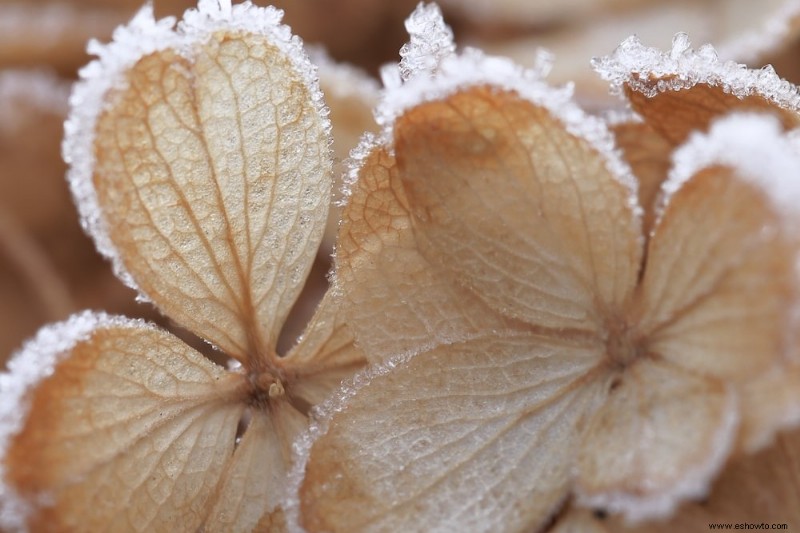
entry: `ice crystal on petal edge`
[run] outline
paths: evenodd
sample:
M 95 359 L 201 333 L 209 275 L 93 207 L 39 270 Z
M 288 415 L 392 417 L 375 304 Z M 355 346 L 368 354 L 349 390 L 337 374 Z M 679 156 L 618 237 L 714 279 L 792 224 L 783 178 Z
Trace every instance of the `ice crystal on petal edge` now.
M 29 409 L 27 394 L 38 383 L 52 374 L 61 357 L 69 353 L 75 345 L 88 338 L 93 331 L 100 327 L 116 326 L 150 328 L 154 327 L 142 320 L 89 311 L 76 314 L 62 322 L 49 325 L 41 329 L 35 337 L 25 343 L 9 360 L 7 372 L 0 373 L 0 455 L 5 455 L 10 439 L 20 431 Z M 12 489 L 0 483 L 0 525 L 11 530 L 23 529 L 30 504 L 17 497 Z M 0 461 L 0 480 L 5 479 L 4 464 Z
M 401 78 L 406 80 L 421 73 L 434 73 L 443 58 L 454 53 L 455 49 L 454 39 L 452 31 L 445 23 L 438 5 L 432 3 L 427 5 L 421 3 L 404 23 L 410 37 L 409 43 L 403 45 L 400 51 L 401 59 L 399 66 Z
M 792 221 L 797 222 L 800 199 L 800 183 L 796 180 L 778 180 L 775 176 L 787 176 L 793 169 L 800 168 L 800 154 L 795 143 L 784 134 L 779 121 L 774 116 L 751 113 L 742 113 L 728 116 L 714 122 L 708 134 L 694 133 L 685 144 L 673 154 L 673 167 L 667 179 L 662 186 L 664 204 L 689 179 L 701 169 L 715 165 L 725 165 L 736 169 L 741 178 L 749 181 L 764 190 L 779 211 Z
M 689 88 L 700 83 L 721 87 L 725 92 L 741 97 L 757 94 L 783 108 L 796 110 L 800 108 L 800 96 L 795 86 L 779 77 L 771 66 L 766 66 L 759 70 L 752 70 L 741 64 L 731 61 L 721 61 L 712 45 L 704 45 L 693 51 L 688 35 L 679 32 L 673 39 L 671 52 L 665 53 L 656 48 L 644 46 L 636 36 L 626 38 L 610 56 L 592 59 L 592 65 L 601 77 L 610 82 L 612 92 L 620 94 L 626 84 L 650 98 L 660 92 Z M 655 84 L 647 80 L 652 77 L 663 78 Z
M 95 40 L 90 41 L 87 50 L 97 58 L 79 71 L 80 81 L 75 84 L 70 98 L 71 116 L 65 124 L 65 138 L 62 146 L 63 158 L 70 168 L 67 176 L 73 196 L 78 207 L 83 228 L 94 240 L 99 251 L 112 261 L 115 273 L 124 283 L 138 291 L 140 300 L 150 300 L 138 287 L 123 265 L 109 236 L 92 182 L 92 178 L 95 162 L 93 149 L 95 125 L 104 108 L 105 95 L 111 89 L 125 89 L 125 74 L 138 60 L 147 55 L 170 48 L 191 60 L 196 45 L 209 39 L 214 32 L 221 30 L 243 30 L 268 36 L 271 43 L 284 52 L 309 89 L 315 107 L 320 116 L 327 116 L 328 112 L 318 85 L 316 69 L 308 60 L 301 40 L 291 34 L 290 28 L 280 23 L 284 12 L 272 7 L 256 7 L 249 1 L 232 6 L 230 0 L 200 0 L 197 8 L 187 10 L 181 22 L 176 26 L 176 19 L 172 16 L 155 21 L 152 4 L 145 5 L 128 24 L 117 28 L 110 43 L 102 44 Z M 326 129 L 330 132 L 330 124 L 326 123 Z
M 440 28 L 446 27 L 437 8 L 420 4 L 409 19 L 410 44 L 404 46 L 405 54 L 399 70 L 385 67 L 382 73 L 385 88 L 376 111 L 376 120 L 384 129 L 380 140 L 387 146 L 392 146 L 392 131 L 395 120 L 407 110 L 424 102 L 441 99 L 467 87 L 485 85 L 501 90 L 516 92 L 521 97 L 546 109 L 564 125 L 568 132 L 587 141 L 605 158 L 608 169 L 630 190 L 630 205 L 638 215 L 642 214 L 637 199 L 637 182 L 616 147 L 614 139 L 603 120 L 587 114 L 574 103 L 572 84 L 556 88 L 543 81 L 552 66 L 552 55 L 544 50 L 537 54 L 538 62 L 533 68 L 526 69 L 507 58 L 487 55 L 478 49 L 468 48 L 459 53 L 446 44 L 449 33 Z M 438 38 L 424 38 L 413 33 L 427 28 L 437 28 Z M 367 149 L 365 144 L 358 150 L 363 151 Z

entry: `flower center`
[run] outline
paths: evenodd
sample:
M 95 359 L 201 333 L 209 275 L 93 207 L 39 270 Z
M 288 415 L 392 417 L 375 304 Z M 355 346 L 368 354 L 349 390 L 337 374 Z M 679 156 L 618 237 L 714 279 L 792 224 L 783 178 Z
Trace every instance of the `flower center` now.
M 265 406 L 268 402 L 284 398 L 286 395 L 285 380 L 276 369 L 266 369 L 259 372 L 254 372 L 250 374 L 249 379 L 251 387 L 251 397 L 254 404 L 260 404 Z
M 608 333 L 606 341 L 606 353 L 613 366 L 622 368 L 626 367 L 636 360 L 644 353 L 643 344 L 634 334 L 623 321 L 616 320 L 610 322 L 607 329 Z

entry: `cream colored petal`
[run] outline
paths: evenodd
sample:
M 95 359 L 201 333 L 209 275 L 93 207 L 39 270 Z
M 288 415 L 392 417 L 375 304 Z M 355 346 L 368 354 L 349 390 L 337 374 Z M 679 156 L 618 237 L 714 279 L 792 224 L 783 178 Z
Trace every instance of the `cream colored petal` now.
M 355 345 L 352 333 L 345 322 L 342 308 L 334 294 L 334 290 L 329 290 L 323 298 L 305 332 L 298 343 L 283 361 L 290 373 L 298 377 L 290 392 L 310 405 L 317 405 L 327 398 L 331 392 L 337 389 L 343 380 L 350 377 L 365 366 L 366 358 L 363 352 Z
M 800 423 L 800 363 L 787 366 L 778 364 L 766 372 L 742 385 L 739 393 L 741 397 L 741 423 L 739 445 L 746 453 L 750 453 L 772 443 L 775 427 L 793 427 Z
M 214 499 L 210 513 L 204 524 L 204 530 L 209 532 L 224 531 L 255 531 L 259 521 L 273 513 L 280 502 L 288 463 L 284 458 L 273 421 L 262 412 L 255 412 L 223 475 L 223 480 Z
M 10 363 L 11 374 L 4 377 L 3 445 L 3 518 L 26 519 L 30 530 L 146 530 L 157 531 L 196 530 L 209 511 L 206 507 L 233 450 L 236 428 L 245 405 L 238 403 L 241 376 L 224 371 L 168 333 L 128 319 L 79 315 L 66 325 L 45 330 Z M 40 376 L 26 390 L 24 383 L 38 372 Z M 11 405 L 13 395 L 19 394 L 20 405 Z M 63 344 L 72 337 L 74 346 Z
M 647 337 L 647 349 L 689 369 L 712 375 L 740 380 L 749 379 L 769 368 L 786 354 L 791 315 L 796 295 L 795 268 L 796 249 L 782 225 L 779 214 L 767 194 L 759 187 L 742 179 L 739 170 L 718 166 L 699 171 L 670 198 L 651 241 L 641 291 L 641 306 L 633 313 L 641 317 L 641 334 Z
M 474 290 L 489 306 L 504 314 L 540 326 L 594 331 L 603 325 L 606 311 L 613 311 L 629 299 L 638 275 L 641 252 L 641 226 L 633 206 L 632 191 L 614 172 L 610 154 L 601 154 L 587 138 L 570 132 L 552 112 L 512 93 L 486 87 L 471 87 L 441 100 L 420 104 L 398 119 L 394 133 L 399 173 L 409 199 L 418 241 L 425 257 Z
M 73 147 L 81 138 L 68 138 L 66 152 L 74 162 L 73 181 L 87 220 L 104 252 L 117 256 L 123 271 L 164 313 L 240 360 L 265 356 L 270 350 L 311 266 L 324 229 L 330 192 L 329 125 L 321 113 L 318 92 L 309 84 L 307 59 L 294 56 L 280 28 L 269 28 L 275 13 L 244 5 L 235 7 L 228 30 L 185 29 L 189 36 L 160 37 L 167 43 L 189 39 L 183 50 L 171 46 L 144 56 L 121 74 L 125 83 L 100 96 L 106 104 L 91 130 L 95 160 L 92 177 L 104 226 L 92 227 L 91 196 L 81 189 L 80 163 Z M 257 27 L 259 17 L 266 18 L 264 35 L 234 28 L 251 23 Z M 225 12 L 206 14 L 212 3 L 205 2 L 190 23 L 205 16 L 226 18 Z M 86 97 L 93 79 L 75 93 Z M 104 247 L 103 230 L 107 230 L 110 250 Z M 79 117 L 82 108 L 72 110 Z
M 590 420 L 583 436 L 577 464 L 577 491 L 583 505 L 623 512 L 633 520 L 667 516 L 683 498 L 702 496 L 727 458 L 734 441 L 737 419 L 733 393 L 720 382 L 710 378 L 699 376 L 657 360 L 642 360 L 634 363 L 608 382 L 608 400 Z
M 542 526 L 567 495 L 572 476 L 571 463 L 581 426 L 599 398 L 598 362 L 602 348 L 585 341 L 556 340 L 530 335 L 502 338 L 487 338 L 441 347 L 415 357 L 357 391 L 343 411 L 333 416 L 327 430 L 311 448 L 300 493 L 300 521 L 310 531 L 530 531 Z
M 760 525 L 785 524 L 788 532 L 800 527 L 800 508 L 797 504 L 800 499 L 800 429 L 778 436 L 776 443 L 756 455 L 741 457 L 731 462 L 722 473 L 707 497 L 695 502 L 687 502 L 677 509 L 674 515 L 668 519 L 645 522 L 637 525 L 627 525 L 622 517 L 595 513 L 576 507 L 571 507 L 557 521 L 552 533 L 615 533 L 659 533 L 709 531 L 709 524 L 746 524 Z
M 454 342 L 496 330 L 524 327 L 500 316 L 468 290 L 457 285 L 446 271 L 426 260 L 420 253 L 414 235 L 406 198 L 397 176 L 394 158 L 381 147 L 374 147 L 363 161 L 349 201 L 344 211 L 336 252 L 336 282 L 342 294 L 343 306 L 349 325 L 367 358 L 374 362 L 395 354 L 420 351 L 440 343 Z

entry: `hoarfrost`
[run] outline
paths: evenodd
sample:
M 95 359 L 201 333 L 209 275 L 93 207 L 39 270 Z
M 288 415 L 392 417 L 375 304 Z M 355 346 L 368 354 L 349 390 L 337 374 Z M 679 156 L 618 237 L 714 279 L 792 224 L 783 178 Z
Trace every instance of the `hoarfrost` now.
M 667 54 L 656 48 L 644 46 L 635 35 L 623 41 L 611 55 L 592 59 L 592 65 L 601 77 L 611 83 L 611 91 L 620 95 L 625 85 L 651 98 L 660 92 L 688 89 L 698 84 L 710 85 L 741 98 L 752 95 L 758 95 L 784 109 L 797 110 L 800 106 L 800 94 L 795 86 L 779 77 L 769 65 L 757 71 L 732 61 L 721 62 L 715 49 L 707 43 L 696 50 L 692 49 L 690 40 L 686 34 L 678 32 L 673 39 L 672 48 Z
M 696 132 L 673 155 L 673 167 L 662 187 L 663 195 L 662 206 L 667 204 L 674 193 L 697 172 L 710 166 L 721 165 L 733 168 L 737 175 L 764 190 L 777 209 L 792 222 L 797 223 L 800 212 L 800 183 L 796 178 L 800 170 L 800 153 L 797 145 L 792 138 L 784 133 L 778 119 L 769 115 L 746 113 L 739 113 L 722 118 L 713 123 L 707 134 Z
M 352 189 L 358 180 L 359 174 L 366 160 L 374 149 L 385 144 L 379 137 L 370 132 L 365 132 L 362 136 L 357 146 L 352 149 L 346 162 L 347 169 L 342 179 L 342 197 L 339 203 L 339 207 L 343 207 L 347 204 L 352 193 Z
M 88 339 L 98 329 L 114 327 L 147 328 L 155 327 L 143 321 L 89 311 L 85 311 L 74 315 L 62 322 L 49 325 L 39 330 L 35 337 L 27 341 L 8 361 L 8 371 L 0 374 L 0 457 L 4 456 L 11 439 L 21 431 L 30 407 L 30 392 L 38 383 L 52 375 L 57 364 L 79 343 Z M 5 465 L 0 461 L 0 528 L 16 531 L 24 528 L 30 505 L 5 484 Z
M 456 50 L 452 30 L 444 21 L 439 6 L 434 3 L 428 4 L 420 3 L 405 22 L 405 27 L 409 34 L 410 40 L 400 49 L 401 61 L 399 67 L 402 79 L 407 80 L 416 75 L 423 74 L 433 74 L 443 58 L 453 54 Z

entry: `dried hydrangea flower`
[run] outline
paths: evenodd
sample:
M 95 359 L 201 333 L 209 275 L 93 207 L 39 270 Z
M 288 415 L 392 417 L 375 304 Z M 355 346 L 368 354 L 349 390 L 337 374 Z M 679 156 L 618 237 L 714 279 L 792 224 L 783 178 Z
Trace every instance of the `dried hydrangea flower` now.
M 297 492 L 288 502 L 292 522 L 312 531 L 418 530 L 529 531 L 543 527 L 568 498 L 636 520 L 669 515 L 683 499 L 702 495 L 729 458 L 769 439 L 800 416 L 796 384 L 774 378 L 796 372 L 797 269 L 800 153 L 774 117 L 749 114 L 732 115 L 677 149 L 651 237 L 645 241 L 635 183 L 604 122 L 587 116 L 571 101 L 569 91 L 550 87 L 535 73 L 473 51 L 431 59 L 431 51 L 447 50 L 447 43 L 414 44 L 424 34 L 414 35 L 403 62 L 422 67 L 391 79 L 379 112 L 387 131 L 378 142 L 365 141 L 356 185 L 344 216 L 337 258 L 337 275 L 355 337 L 375 365 L 320 411 L 326 415 L 297 449 L 301 460 L 293 473 Z M 788 402 L 755 401 L 754 389 L 770 380 L 778 385 L 771 394 Z M 442 25 L 435 8 L 420 8 L 415 16 Z M 780 413 L 755 426 L 746 422 L 774 407 Z
M 302 339 L 286 357 L 276 355 L 274 342 L 313 262 L 325 225 L 330 189 L 329 125 L 314 71 L 299 42 L 280 21 L 281 13 L 273 9 L 204 0 L 174 28 L 174 19 L 155 20 L 147 6 L 105 46 L 91 44 L 91 51 L 100 57 L 84 69 L 74 92 L 64 148 L 71 182 L 85 225 L 101 251 L 111 258 L 119 275 L 172 319 L 214 344 L 236 363 L 226 369 L 211 362 L 173 335 L 141 321 L 86 312 L 44 329 L 15 356 L 1 380 L 0 429 L 0 518 L 5 529 L 214 531 L 280 528 L 282 516 L 279 505 L 293 437 L 305 427 L 309 409 L 362 363 L 330 297 L 325 297 Z

